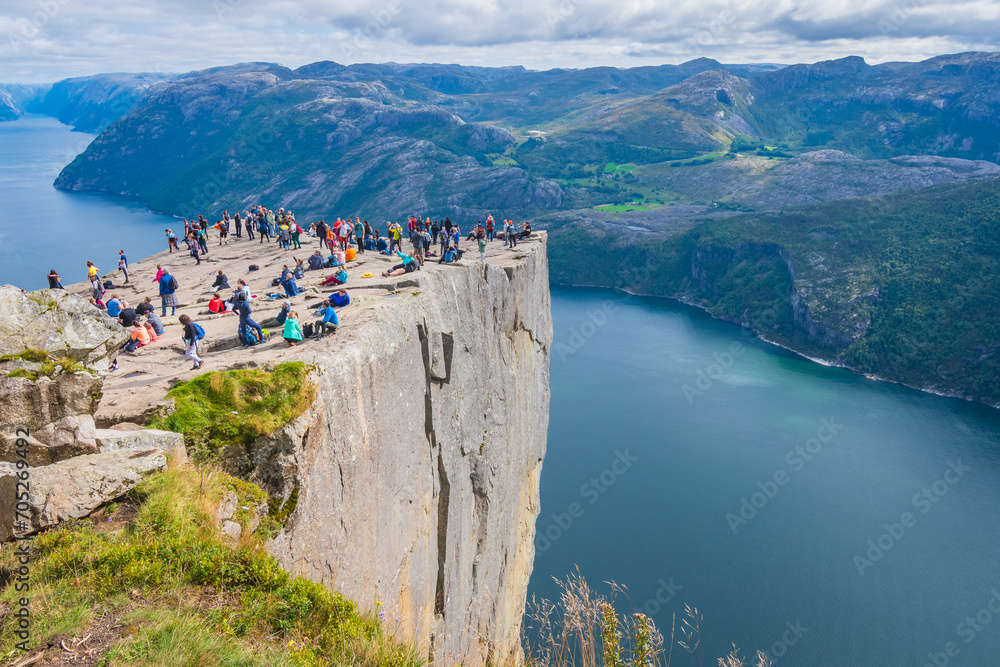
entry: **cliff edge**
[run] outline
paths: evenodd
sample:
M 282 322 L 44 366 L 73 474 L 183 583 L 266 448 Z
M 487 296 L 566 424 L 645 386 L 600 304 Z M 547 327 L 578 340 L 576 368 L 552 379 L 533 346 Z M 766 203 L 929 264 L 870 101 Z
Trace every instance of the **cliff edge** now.
M 235 315 L 210 315 L 203 308 L 217 270 L 247 280 L 254 295 L 254 317 L 261 321 L 281 304 L 264 301 L 271 279 L 292 254 L 273 245 L 244 241 L 216 248 L 197 267 L 186 253 L 161 253 L 129 267 L 134 282 L 113 289 L 133 304 L 156 292 L 149 278 L 160 263 L 180 282 L 178 315 L 188 313 L 206 329 L 203 371 L 192 371 L 182 355 L 178 318 L 166 316 L 164 338 L 134 355 L 119 355 L 120 370 L 108 375 L 96 416 L 99 425 L 145 421 L 163 407 L 166 392 L 177 382 L 205 371 L 257 367 L 289 361 L 305 361 L 317 384 L 317 398 L 311 408 L 280 431 L 257 441 L 237 464 L 293 510 L 268 549 L 288 571 L 318 581 L 380 615 L 387 629 L 441 663 L 473 665 L 502 662 L 519 652 L 521 622 L 533 561 L 539 478 L 545 451 L 549 398 L 549 353 L 552 336 L 545 232 L 541 232 L 510 250 L 491 242 L 485 262 L 469 261 L 443 266 L 429 260 L 421 271 L 393 278 L 378 278 L 392 260 L 369 251 L 348 264 L 350 305 L 341 310 L 338 332 L 288 348 L 275 331 L 269 343 L 244 350 L 237 341 Z M 298 283 L 307 290 L 292 300 L 302 322 L 313 321 L 308 312 L 329 289 L 318 285 L 330 271 L 309 271 Z M 307 257 L 316 241 L 302 239 L 306 247 L 294 254 Z M 250 274 L 250 262 L 262 268 Z

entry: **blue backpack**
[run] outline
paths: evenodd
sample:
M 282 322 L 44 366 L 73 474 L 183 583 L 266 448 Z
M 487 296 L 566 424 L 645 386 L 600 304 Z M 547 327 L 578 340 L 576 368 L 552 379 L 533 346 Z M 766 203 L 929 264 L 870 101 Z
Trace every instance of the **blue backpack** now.
M 196 340 L 202 340 L 205 336 L 205 332 L 202 326 L 197 323 L 193 323 L 196 333 Z

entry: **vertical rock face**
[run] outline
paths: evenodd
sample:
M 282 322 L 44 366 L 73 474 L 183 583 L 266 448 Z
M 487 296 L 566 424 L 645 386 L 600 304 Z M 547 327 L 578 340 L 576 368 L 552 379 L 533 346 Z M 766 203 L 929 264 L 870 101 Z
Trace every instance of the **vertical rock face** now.
M 314 407 L 279 435 L 297 441 L 293 453 L 283 444 L 277 469 L 294 472 L 298 489 L 297 505 L 283 531 L 268 546 L 288 570 L 321 581 L 384 616 L 385 626 L 432 653 L 435 663 L 474 665 L 500 662 L 517 653 L 527 585 L 533 564 L 539 478 L 545 450 L 549 397 L 549 352 L 552 335 L 545 234 L 518 248 L 505 265 L 477 264 L 414 274 L 416 298 L 386 298 L 375 316 L 348 345 L 315 359 L 321 389 Z

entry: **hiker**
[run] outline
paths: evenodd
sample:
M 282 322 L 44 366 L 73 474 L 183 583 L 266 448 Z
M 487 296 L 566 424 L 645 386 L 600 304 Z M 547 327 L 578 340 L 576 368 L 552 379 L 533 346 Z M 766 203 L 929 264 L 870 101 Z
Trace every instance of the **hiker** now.
M 396 255 L 402 259 L 402 263 L 394 266 L 391 271 L 381 273 L 383 277 L 388 277 L 402 275 L 406 273 L 412 272 L 418 269 L 419 265 L 413 257 L 405 254 L 397 250 Z
M 155 314 L 155 307 L 151 302 L 151 297 L 146 296 L 142 303 L 140 303 L 136 308 L 137 315 L 149 317 L 150 313 Z
M 159 295 L 161 296 L 162 316 L 166 317 L 166 307 L 171 306 L 171 315 L 175 314 L 178 303 L 176 293 L 178 286 L 177 281 L 167 272 L 164 271 L 159 281 Z
M 487 242 L 484 234 L 483 236 L 479 236 L 477 240 L 480 256 L 480 261 L 485 263 L 486 256 L 486 252 Z
M 286 263 L 283 268 L 279 282 L 289 297 L 295 297 L 298 293 L 298 288 L 293 275 Z
M 486 230 L 486 240 L 488 241 L 495 240 L 496 236 L 494 219 L 490 213 L 487 217 Z
M 193 232 L 188 235 L 186 241 L 189 248 L 189 254 L 196 259 L 196 265 L 200 265 L 199 246 L 201 245 L 196 240 L 195 233 Z
M 49 289 L 66 289 L 61 285 L 61 280 L 58 273 L 53 268 L 47 276 L 48 281 Z
M 341 268 L 338 272 L 326 278 L 321 284 L 321 285 L 326 287 L 334 285 L 340 285 L 346 283 L 348 275 L 345 269 Z
M 323 268 L 323 258 L 321 252 L 317 249 L 308 259 L 309 270 L 318 270 Z
M 86 263 L 88 271 L 88 281 L 92 283 L 98 280 L 99 269 L 91 261 L 87 261 Z
M 227 312 L 226 302 L 223 301 L 219 293 L 215 292 L 212 299 L 209 301 L 208 308 L 211 313 L 223 313 Z
M 157 337 L 162 336 L 164 329 L 163 324 L 159 317 L 155 312 L 155 310 L 151 310 L 145 313 L 146 319 L 146 324 L 150 326 L 155 333 Z M 142 308 L 144 304 L 140 304 L 136 310 L 137 314 L 141 316 L 143 313 Z M 148 303 L 148 299 L 145 303 Z
M 157 333 L 151 323 L 147 321 L 143 325 L 149 337 L 150 343 L 157 341 L 161 334 Z
M 213 227 L 219 231 L 219 245 L 228 245 L 229 221 L 225 219 L 217 222 Z M 225 216 L 229 216 L 227 212 Z
M 252 329 L 256 330 L 257 340 L 263 342 L 264 338 L 263 334 L 262 327 L 250 318 L 252 311 L 250 307 L 249 301 L 242 292 L 237 295 L 237 299 L 233 310 L 239 315 L 238 331 L 238 335 L 244 347 L 251 347 L 247 337 L 247 330 Z
M 364 245 L 365 229 L 367 225 L 367 220 L 362 225 L 360 218 L 356 218 L 354 231 L 358 253 L 363 253 L 365 249 Z
M 122 302 L 120 310 L 119 309 L 118 320 L 119 324 L 126 328 L 132 327 L 139 317 L 135 310 L 128 305 L 127 302 Z
M 452 243 L 443 254 L 438 263 L 452 263 L 461 260 L 462 254 L 465 252 L 458 248 Z
M 516 248 L 516 237 L 515 228 L 513 222 L 508 220 L 504 220 L 505 243 L 505 247 Z
M 328 299 L 325 299 L 317 312 L 319 319 L 316 324 L 316 332 L 315 337 L 321 339 L 324 337 L 327 331 L 335 333 L 339 324 L 338 318 L 334 308 Z
M 118 270 L 122 272 L 125 278 L 124 284 L 129 284 L 128 266 L 128 262 L 123 250 L 119 250 L 119 254 L 120 258 L 118 264 Z
M 290 231 L 293 249 L 301 249 L 300 235 L 305 231 L 293 220 L 290 223 Z
M 329 297 L 330 303 L 337 308 L 342 308 L 350 304 L 350 298 L 346 289 L 342 288 Z
M 245 294 L 245 299 L 249 302 L 251 298 L 250 291 L 245 282 L 242 278 L 237 280 L 237 287 L 234 293 L 232 300 L 234 304 L 238 299 L 239 292 Z
M 265 238 L 270 241 L 271 236 L 269 227 L 265 217 L 262 214 L 258 213 L 258 222 L 259 242 L 264 244 Z
M 203 221 L 203 226 L 196 234 L 197 242 L 201 249 L 201 254 L 208 255 L 208 248 L 207 221 Z
M 290 311 L 284 323 L 283 337 L 290 347 L 294 346 L 303 339 L 301 328 L 298 321 L 298 315 L 296 311 Z
M 239 212 L 237 211 L 233 220 L 235 228 L 235 235 L 237 239 L 242 238 L 242 219 Z
M 111 298 L 105 303 L 108 316 L 117 319 L 122 309 L 122 302 L 117 294 L 112 294 Z
M 249 211 L 244 212 L 244 222 L 249 240 L 253 241 L 254 237 L 253 233 L 254 231 L 254 222 Z
M 213 284 L 211 288 L 220 290 L 225 289 L 230 289 L 227 276 L 224 274 L 222 269 L 218 269 L 217 275 Z
M 129 352 L 133 352 L 140 347 L 147 345 L 150 341 L 150 337 L 145 327 L 136 320 L 133 322 L 129 340 L 123 347 L 124 351 Z
M 185 327 L 182 338 L 185 345 L 185 356 L 191 359 L 194 364 L 193 369 L 198 369 L 203 365 L 204 361 L 198 357 L 197 351 L 198 345 L 198 330 L 188 315 L 182 314 L 179 319 L 181 324 Z
M 288 314 L 291 310 L 291 305 L 290 301 L 286 299 L 283 304 L 277 316 L 267 319 L 261 323 L 261 327 L 274 327 L 283 326 Z
M 168 250 L 171 254 L 174 250 L 179 250 L 177 236 L 173 233 L 171 229 L 166 229 L 165 232 L 168 243 Z
M 327 228 L 326 224 L 324 220 L 320 220 L 317 224 L 316 222 L 315 230 L 316 236 L 319 240 L 320 248 L 324 247 L 326 243 L 326 236 Z

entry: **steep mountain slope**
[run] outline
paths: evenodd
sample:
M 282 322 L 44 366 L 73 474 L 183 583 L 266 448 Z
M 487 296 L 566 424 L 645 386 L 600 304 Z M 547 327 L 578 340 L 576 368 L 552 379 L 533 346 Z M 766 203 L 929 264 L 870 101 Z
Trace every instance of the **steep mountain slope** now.
M 99 132 L 116 120 L 127 114 L 149 87 L 158 82 L 169 79 L 170 75 L 150 73 L 115 73 L 68 79 L 53 84 L 46 93 L 29 103 L 26 110 L 56 117 L 64 124 L 71 125 L 78 131 Z
M 625 235 L 622 226 L 598 221 L 551 220 L 550 225 L 553 281 L 624 288 L 644 294 L 674 296 L 703 307 L 716 316 L 742 324 L 781 344 L 858 370 L 932 390 L 1000 405 L 1000 266 L 1000 177 L 959 184 L 948 184 L 871 200 L 849 199 L 769 213 L 694 219 L 685 228 Z
M 26 106 L 33 98 L 47 90 L 47 86 L 18 84 L 0 84 L 0 121 L 15 120 L 23 115 Z
M 513 135 L 498 127 L 466 123 L 443 109 L 400 101 L 382 83 L 303 80 L 285 68 L 270 65 L 219 69 L 185 75 L 152 90 L 139 109 L 106 131 L 57 178 L 56 187 L 108 191 L 139 197 L 160 210 L 187 214 L 246 207 L 265 198 L 302 214 L 306 219 L 359 210 L 398 217 L 414 212 L 468 216 L 501 209 L 526 212 L 561 206 L 562 192 L 557 184 L 529 177 L 522 169 L 484 166 L 476 159 L 488 152 L 502 152 L 514 143 Z

